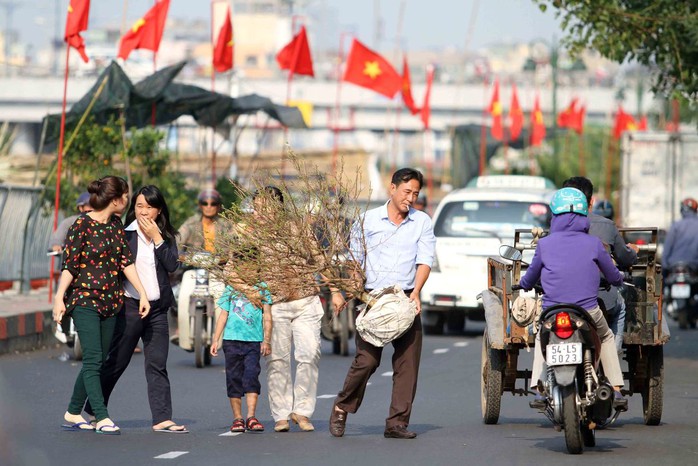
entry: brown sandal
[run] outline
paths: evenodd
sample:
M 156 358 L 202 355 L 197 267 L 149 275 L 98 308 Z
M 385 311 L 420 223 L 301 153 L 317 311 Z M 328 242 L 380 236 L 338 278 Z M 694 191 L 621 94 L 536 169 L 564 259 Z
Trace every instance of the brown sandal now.
M 247 419 L 247 430 L 250 431 L 259 432 L 263 432 L 264 430 L 264 426 L 260 423 L 256 417 L 251 417 Z
M 235 433 L 240 432 L 245 432 L 245 420 L 242 418 L 235 418 L 231 426 L 230 431 Z

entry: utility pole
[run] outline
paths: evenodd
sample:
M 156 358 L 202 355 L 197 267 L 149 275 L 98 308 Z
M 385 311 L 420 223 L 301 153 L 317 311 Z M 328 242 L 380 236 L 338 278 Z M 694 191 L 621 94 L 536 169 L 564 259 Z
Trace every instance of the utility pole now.
M 4 61 L 5 75 L 10 76 L 10 58 L 12 41 L 11 40 L 11 31 L 12 19 L 15 9 L 20 6 L 19 2 L 9 1 L 0 1 L 0 8 L 5 9 L 5 17 L 6 19 L 3 32 L 4 38 Z

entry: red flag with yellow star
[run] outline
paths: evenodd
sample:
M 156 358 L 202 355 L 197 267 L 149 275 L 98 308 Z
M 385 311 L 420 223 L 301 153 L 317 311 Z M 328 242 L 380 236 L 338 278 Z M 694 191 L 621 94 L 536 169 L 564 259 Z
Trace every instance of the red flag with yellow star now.
M 141 18 L 134 23 L 131 28 L 121 39 L 119 47 L 118 57 L 126 60 L 133 49 L 146 49 L 158 52 L 166 21 L 170 0 L 158 0 L 156 4 Z
M 234 47 L 233 36 L 233 31 L 231 17 L 230 6 L 227 7 L 226 17 L 220 30 L 214 47 L 213 58 L 213 65 L 215 70 L 222 73 L 233 68 Z
M 305 26 L 302 26 L 299 32 L 293 38 L 276 56 L 277 63 L 281 69 L 288 69 L 291 74 L 307 75 L 314 77 L 313 63 L 308 40 Z
M 579 100 L 578 98 L 573 98 L 567 108 L 566 108 L 557 115 L 557 123 L 560 128 L 574 128 L 578 115 L 579 110 L 577 108 Z
M 502 107 L 499 98 L 499 81 L 495 80 L 492 97 L 487 111 L 492 115 L 492 119 L 491 134 L 494 139 L 502 141 L 504 137 L 503 133 L 502 114 Z
M 539 97 L 537 94 L 536 96 L 533 109 L 531 115 L 531 135 L 530 142 L 531 146 L 540 146 L 546 135 L 546 129 L 544 120 L 539 101 Z
M 80 36 L 80 32 L 87 30 L 90 4 L 90 0 L 70 0 L 68 7 L 68 12 L 66 22 L 66 26 L 64 39 L 68 45 L 76 49 L 86 64 L 89 60 L 85 51 L 84 39 Z
M 406 56 L 403 56 L 403 66 L 402 85 L 401 92 L 403 101 L 406 107 L 408 108 L 412 115 L 414 115 L 420 112 L 420 109 L 416 106 L 412 95 L 411 88 L 411 82 L 410 78 L 409 69 Z
M 577 111 L 574 115 L 570 122 L 569 128 L 572 129 L 579 134 L 583 134 L 585 116 L 586 112 L 586 105 L 580 105 Z
M 517 92 L 515 84 L 512 87 L 512 91 L 511 104 L 509 110 L 509 119 L 510 129 L 509 134 L 511 139 L 514 140 L 518 138 L 521 133 L 523 125 L 523 113 L 521 107 L 519 103 Z
M 628 131 L 634 131 L 638 129 L 638 125 L 633 117 L 629 114 L 625 113 L 621 106 L 619 105 L 615 118 L 612 136 L 616 139 L 620 139 L 623 132 Z
M 354 39 L 352 45 L 347 61 L 346 68 L 342 79 L 362 87 L 368 88 L 389 98 L 394 97 L 397 92 L 401 89 L 403 81 L 401 77 L 387 60 L 377 53 L 371 50 L 359 42 L 358 40 Z

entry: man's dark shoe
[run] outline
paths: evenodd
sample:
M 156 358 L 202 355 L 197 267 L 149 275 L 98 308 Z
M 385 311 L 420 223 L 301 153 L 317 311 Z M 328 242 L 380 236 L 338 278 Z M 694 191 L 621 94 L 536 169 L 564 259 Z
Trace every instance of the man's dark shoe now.
M 622 394 L 618 391 L 614 391 L 614 395 L 613 406 L 617 411 L 623 412 L 627 411 L 628 407 L 628 400 L 622 396 Z
M 533 400 L 529 402 L 529 406 L 533 409 L 543 410 L 546 408 L 547 402 L 546 398 L 542 395 L 540 394 L 536 394 L 534 400 Z
M 386 428 L 384 432 L 384 438 L 407 439 L 413 439 L 417 437 L 417 434 L 414 432 L 408 431 L 405 426 L 396 426 L 394 427 Z
M 347 413 L 343 411 L 338 411 L 336 405 L 333 405 L 332 411 L 329 423 L 329 430 L 332 436 L 338 437 L 342 437 L 344 435 L 347 415 Z

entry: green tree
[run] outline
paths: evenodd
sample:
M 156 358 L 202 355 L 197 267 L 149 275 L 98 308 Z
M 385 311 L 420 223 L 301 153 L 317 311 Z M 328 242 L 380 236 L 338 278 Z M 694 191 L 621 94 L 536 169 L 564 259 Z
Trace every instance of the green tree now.
M 185 179 L 183 175 L 170 169 L 171 153 L 160 146 L 165 134 L 154 128 L 133 129 L 127 132 L 122 126 L 120 120 L 112 119 L 105 124 L 97 124 L 92 117 L 82 127 L 64 156 L 61 186 L 61 208 L 67 212 L 72 212 L 78 195 L 83 192 L 91 181 L 107 175 L 127 176 L 129 172 L 134 190 L 146 184 L 156 185 L 163 193 L 169 207 L 172 225 L 179 226 L 196 210 L 196 191 L 187 188 Z M 54 201 L 56 180 L 54 170 L 45 181 L 47 199 Z M 66 140 L 70 139 L 72 132 L 67 132 Z
M 698 3 L 694 0 L 533 0 L 545 12 L 549 5 L 556 10 L 556 16 L 562 19 L 562 27 L 568 34 L 564 42 L 573 53 L 588 48 L 594 49 L 607 58 L 617 62 L 634 61 L 650 67 L 654 74 L 654 91 L 668 95 L 675 91 L 686 98 L 693 100 L 698 96 Z

